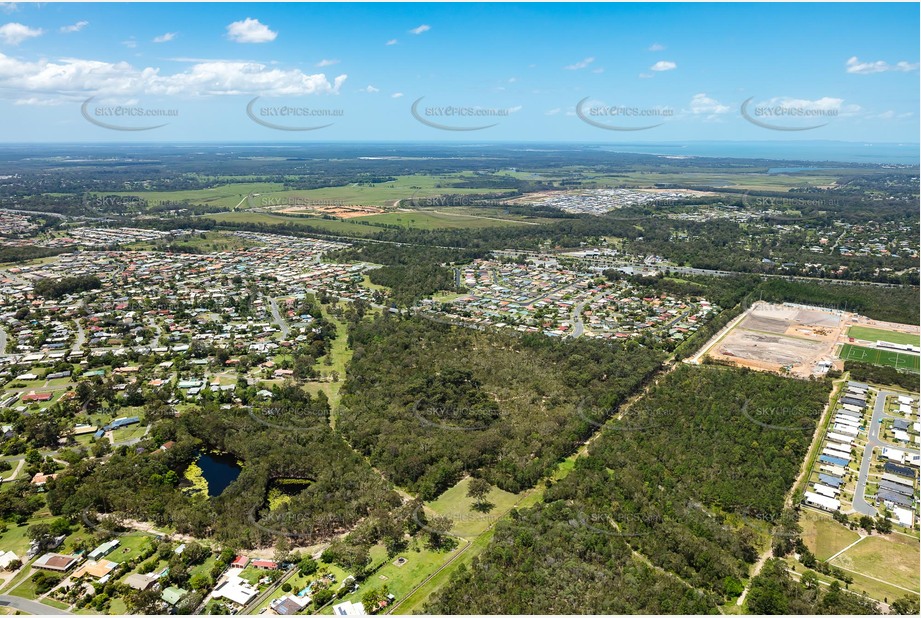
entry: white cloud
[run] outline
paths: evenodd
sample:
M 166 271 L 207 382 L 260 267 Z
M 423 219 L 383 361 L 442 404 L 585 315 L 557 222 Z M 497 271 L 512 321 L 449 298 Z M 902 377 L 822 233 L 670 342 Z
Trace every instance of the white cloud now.
M 7 13 L 11 13 L 19 9 L 16 2 L 0 2 L 0 11 Z
M 564 69 L 569 70 L 579 70 L 588 67 L 596 59 L 593 57 L 588 57 L 580 61 L 570 65 L 565 66 Z
M 153 43 L 165 43 L 174 40 L 178 33 L 174 32 L 168 32 L 161 35 L 153 38 Z
M 519 105 L 518 106 L 514 106 L 509 108 L 507 108 L 507 112 L 512 113 L 516 113 L 522 109 L 523 109 L 523 106 Z
M 866 62 L 860 62 L 856 56 L 852 56 L 846 63 L 846 72 L 854 74 L 869 74 L 894 71 L 901 72 L 909 72 L 919 69 L 919 63 L 910 63 L 906 61 L 897 62 L 894 66 L 884 61 Z
M 600 67 L 598 68 L 596 68 L 591 71 L 592 73 L 599 74 L 603 73 L 605 69 Z
M 321 68 L 338 64 L 341 61 L 337 59 L 323 59 L 315 65 Z
M 423 24 L 409 31 L 411 34 L 418 35 L 430 30 L 431 28 L 429 25 Z
M 843 99 L 832 97 L 824 97 L 814 100 L 792 98 L 790 97 L 774 97 L 763 103 L 757 104 L 760 106 L 776 106 L 794 109 L 810 110 L 833 111 L 837 112 L 836 116 L 852 116 L 861 110 L 860 106 L 855 104 L 845 105 Z
M 398 41 L 397 39 L 389 39 L 385 44 L 387 46 L 397 45 Z
M 648 69 L 650 70 L 659 72 L 673 70 L 677 68 L 677 63 L 670 61 L 658 61 Z
M 61 33 L 70 33 L 79 32 L 89 24 L 89 22 L 85 20 L 81 20 L 73 24 L 61 27 L 60 30 Z
M 274 41 L 277 36 L 277 32 L 272 31 L 269 27 L 261 23 L 258 19 L 246 18 L 245 20 L 234 22 L 230 24 L 226 27 L 228 38 L 239 43 L 262 43 Z
M 130 49 L 133 49 L 137 47 L 137 41 L 132 38 L 130 38 L 121 42 L 126 47 Z
M 15 46 L 30 38 L 38 37 L 43 34 L 43 29 L 34 29 L 19 23 L 11 22 L 0 26 L 0 41 L 6 44 Z
M 371 93 L 375 93 L 379 92 L 379 89 L 369 84 L 368 86 L 364 88 L 359 90 L 361 92 Z
M 722 104 L 718 101 L 708 96 L 704 93 L 698 93 L 693 96 L 690 103 L 691 113 L 696 114 L 723 114 L 730 111 L 730 107 Z
M 654 77 L 654 75 L 649 73 L 641 73 L 640 72 L 639 77 L 643 79 L 648 79 Z
M 126 62 L 112 63 L 85 59 L 69 58 L 52 61 L 44 59 L 34 62 L 25 62 L 0 53 L 0 92 L 8 92 L 19 101 L 51 93 L 55 102 L 81 100 L 90 96 L 111 97 L 163 96 L 190 97 L 217 95 L 239 95 L 292 96 L 318 94 L 337 94 L 347 78 L 345 74 L 337 76 L 331 81 L 323 73 L 308 75 L 297 69 L 285 70 L 254 62 L 232 61 L 211 61 L 198 63 L 180 72 L 168 75 L 161 74 L 161 68 L 149 67 L 137 68 Z
M 648 51 L 655 52 L 659 51 L 663 51 L 667 48 L 665 46 L 658 43 L 653 43 L 648 49 Z
M 561 108 L 554 108 L 545 112 L 545 115 L 550 116 L 557 115 L 562 111 Z
M 405 95 L 401 92 L 397 92 L 390 95 L 392 96 L 390 97 L 395 99 L 403 97 Z

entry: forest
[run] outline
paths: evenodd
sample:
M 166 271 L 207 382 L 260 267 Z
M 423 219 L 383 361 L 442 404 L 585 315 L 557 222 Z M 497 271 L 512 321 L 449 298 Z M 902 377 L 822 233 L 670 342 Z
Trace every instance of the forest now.
M 609 422 L 570 474 L 547 488 L 542 504 L 498 524 L 494 539 L 482 557 L 458 575 L 426 609 L 435 613 L 488 613 L 545 612 L 550 602 L 542 591 L 554 581 L 553 610 L 559 613 L 604 613 L 612 610 L 604 594 L 585 594 L 575 585 L 589 573 L 589 592 L 594 581 L 622 582 L 631 566 L 630 552 L 685 583 L 685 593 L 677 596 L 662 583 L 650 582 L 646 595 L 631 597 L 632 585 L 622 597 L 635 604 L 625 611 L 689 611 L 668 605 L 694 601 L 695 613 L 713 612 L 716 605 L 738 596 L 760 546 L 758 522 L 780 515 L 785 495 L 793 483 L 830 389 L 830 383 L 791 380 L 747 370 L 680 365 L 653 387 L 618 419 Z M 617 551 L 621 559 L 607 559 Z
M 554 464 L 588 438 L 621 402 L 659 367 L 661 354 L 636 345 L 618 346 L 590 340 L 560 341 L 537 335 L 523 336 L 483 332 L 421 320 L 384 316 L 371 323 L 358 323 L 349 335 L 354 354 L 344 386 L 339 426 L 350 442 L 395 483 L 427 499 L 434 498 L 466 474 L 475 474 L 512 493 L 534 485 Z

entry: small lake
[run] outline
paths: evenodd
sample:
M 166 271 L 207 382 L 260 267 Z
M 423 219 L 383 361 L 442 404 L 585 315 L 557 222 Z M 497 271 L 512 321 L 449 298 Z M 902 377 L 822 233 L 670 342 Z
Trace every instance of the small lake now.
M 202 453 L 197 462 L 208 485 L 208 493 L 210 497 L 219 496 L 239 476 L 241 469 L 233 456 L 225 454 L 207 453 Z

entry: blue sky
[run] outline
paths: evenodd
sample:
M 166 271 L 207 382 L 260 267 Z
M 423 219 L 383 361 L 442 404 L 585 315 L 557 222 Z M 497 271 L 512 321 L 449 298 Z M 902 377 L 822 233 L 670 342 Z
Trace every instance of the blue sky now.
M 4 119 L 0 141 L 147 141 L 524 140 L 543 141 L 822 140 L 917 142 L 919 133 L 919 6 L 915 4 L 307 4 L 0 4 L 0 106 Z M 125 108 L 177 115 L 157 118 L 125 116 Z M 291 128 L 331 125 L 314 131 L 278 130 L 264 125 Z M 146 131 L 121 131 L 101 126 L 141 128 L 164 124 Z M 279 115 L 281 108 L 297 109 L 297 114 Z M 410 107 L 421 98 L 414 117 Z

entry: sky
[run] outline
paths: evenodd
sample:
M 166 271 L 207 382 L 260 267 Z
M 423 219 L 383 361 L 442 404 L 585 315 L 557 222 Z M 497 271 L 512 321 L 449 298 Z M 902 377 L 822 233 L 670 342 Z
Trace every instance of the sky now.
M 0 142 L 235 141 L 517 141 L 654 142 L 708 140 L 828 140 L 917 143 L 919 136 L 919 7 L 918 3 L 718 4 L 258 4 L 0 3 Z

